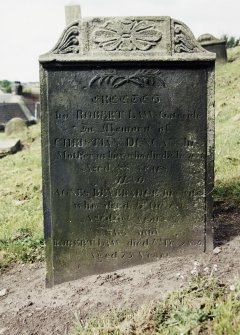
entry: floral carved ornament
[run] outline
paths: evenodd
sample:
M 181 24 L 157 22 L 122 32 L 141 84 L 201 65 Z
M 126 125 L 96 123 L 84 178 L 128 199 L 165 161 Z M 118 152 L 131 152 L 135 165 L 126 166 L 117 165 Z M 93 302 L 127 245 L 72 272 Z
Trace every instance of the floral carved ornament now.
M 116 50 L 123 51 L 127 51 L 138 50 L 145 51 L 150 49 L 157 44 L 157 42 L 161 40 L 162 36 L 161 32 L 155 28 L 155 26 L 145 21 L 123 20 L 115 22 L 111 21 L 106 22 L 104 26 L 96 30 L 93 35 L 93 41 L 106 51 L 112 51 Z

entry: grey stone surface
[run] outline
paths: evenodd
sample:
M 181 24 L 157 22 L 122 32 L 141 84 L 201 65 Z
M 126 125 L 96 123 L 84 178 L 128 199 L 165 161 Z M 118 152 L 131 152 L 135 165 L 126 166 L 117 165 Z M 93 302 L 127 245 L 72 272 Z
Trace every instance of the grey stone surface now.
M 17 134 L 22 132 L 26 130 L 27 128 L 26 122 L 23 119 L 19 118 L 15 117 L 17 118 L 13 118 L 9 121 L 7 123 L 5 127 L 5 132 L 7 136 Z
M 20 150 L 21 150 L 21 143 L 19 139 L 1 139 L 0 142 L 0 158 L 5 157 L 7 155 L 15 153 Z
M 88 61 L 112 61 L 110 60 L 129 61 L 151 60 L 158 61 L 171 61 L 182 60 L 186 61 L 211 60 L 215 59 L 214 55 L 206 51 L 195 39 L 192 33 L 184 23 L 167 17 L 132 17 L 122 18 L 103 17 L 99 18 L 83 18 L 82 21 L 75 21 L 65 29 L 61 37 L 53 49 L 45 55 L 40 56 L 40 62 L 43 63 L 51 61 L 71 62 Z
M 212 208 L 214 135 L 214 55 L 202 48 L 184 24 L 168 17 L 128 17 L 124 18 L 102 18 L 84 19 L 82 25 L 77 21 L 66 29 L 55 47 L 48 53 L 40 57 L 41 69 L 41 88 L 43 167 L 44 221 L 47 263 L 47 285 L 49 286 L 95 273 L 101 273 L 129 266 L 153 261 L 169 255 L 204 252 L 212 249 L 212 228 L 211 224 Z
M 80 5 L 68 5 L 66 6 L 65 7 L 65 18 L 66 24 L 67 26 L 73 22 L 73 21 L 80 20 L 81 18 L 81 10 Z
M 226 63 L 228 59 L 227 59 L 226 40 L 219 39 L 210 34 L 204 34 L 200 36 L 199 35 L 198 41 L 202 46 L 203 47 L 208 51 L 216 54 L 216 61 L 220 63 Z
M 25 120 L 29 120 L 33 118 L 29 109 L 26 105 L 24 100 L 22 96 L 14 94 L 6 93 L 0 93 L 0 125 L 4 125 L 9 121 L 14 118 L 21 118 Z

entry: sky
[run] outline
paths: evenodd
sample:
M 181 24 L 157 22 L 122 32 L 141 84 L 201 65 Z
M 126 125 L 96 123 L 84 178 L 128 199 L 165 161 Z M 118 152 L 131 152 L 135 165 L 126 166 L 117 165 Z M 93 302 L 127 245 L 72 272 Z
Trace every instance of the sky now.
M 83 0 L 79 1 L 57 0 L 0 0 L 0 80 L 7 79 L 12 81 L 17 80 L 24 82 L 35 81 L 39 81 L 38 66 L 38 59 L 39 55 L 47 52 L 56 44 L 65 26 L 65 19 L 64 6 L 71 4 L 80 4 L 81 8 L 82 16 L 147 16 L 169 16 L 182 21 L 189 26 L 196 37 L 204 33 L 210 33 L 218 37 L 224 34 L 240 37 L 240 0 L 159 0 Z

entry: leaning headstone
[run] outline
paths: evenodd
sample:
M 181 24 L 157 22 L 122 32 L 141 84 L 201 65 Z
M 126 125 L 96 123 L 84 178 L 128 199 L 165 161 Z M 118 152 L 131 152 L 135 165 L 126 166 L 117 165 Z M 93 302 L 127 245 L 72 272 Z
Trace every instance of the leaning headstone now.
M 21 143 L 19 139 L 1 139 L 0 142 L 0 158 L 4 157 L 10 154 L 13 154 L 20 150 L 21 150 Z
M 216 53 L 216 61 L 220 63 L 226 63 L 228 59 L 227 59 L 226 40 L 221 39 L 223 40 L 217 38 L 210 34 L 204 34 L 200 36 L 199 35 L 198 41 L 201 45 L 204 48 L 208 51 L 211 52 Z
M 18 134 L 25 131 L 27 128 L 26 122 L 23 119 L 19 118 L 14 118 L 7 122 L 7 123 L 5 127 L 5 132 L 7 136 Z
M 197 254 L 201 252 L 212 250 L 212 230 L 211 226 L 212 206 L 214 135 L 214 71 L 215 55 L 208 52 L 200 46 L 187 26 L 181 22 L 167 17 L 122 17 L 116 18 L 96 18 L 75 22 L 66 29 L 56 46 L 48 53 L 40 57 L 41 69 L 41 106 L 42 110 L 44 219 L 47 267 L 47 286 L 89 275 L 159 260 L 163 257 L 188 253 Z

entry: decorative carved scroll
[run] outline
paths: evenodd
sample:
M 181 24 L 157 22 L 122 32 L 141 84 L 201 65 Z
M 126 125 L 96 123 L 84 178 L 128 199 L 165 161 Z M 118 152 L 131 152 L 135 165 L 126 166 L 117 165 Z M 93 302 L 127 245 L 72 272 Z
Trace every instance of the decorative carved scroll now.
M 61 37 L 56 45 L 52 50 L 51 52 L 55 54 L 64 54 L 75 53 L 75 54 L 79 53 L 79 22 L 74 22 L 65 29 Z
M 95 84 L 97 84 L 101 87 L 105 82 L 105 84 L 110 85 L 114 88 L 117 88 L 127 83 L 130 83 L 140 87 L 154 86 L 157 81 L 160 85 L 160 87 L 165 87 L 166 85 L 164 80 L 160 77 L 161 73 L 159 70 L 140 70 L 129 76 L 120 76 L 116 73 L 110 73 L 98 75 L 94 76 L 89 83 L 89 87 L 91 87 Z
M 172 50 L 176 53 L 195 53 L 206 52 L 206 50 L 202 48 L 200 44 L 196 41 L 194 36 L 186 25 L 178 21 L 174 21 L 174 35 L 173 40 L 174 50 Z

